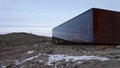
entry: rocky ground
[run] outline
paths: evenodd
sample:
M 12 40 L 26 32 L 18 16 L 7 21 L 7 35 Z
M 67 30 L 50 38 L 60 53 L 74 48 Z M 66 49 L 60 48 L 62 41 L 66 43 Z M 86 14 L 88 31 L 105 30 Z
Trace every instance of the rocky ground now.
M 43 41 L 35 44 L 23 45 L 16 45 L 12 46 L 12 45 L 7 46 L 7 43 L 6 46 L 0 46 L 0 68 L 120 68 L 120 47 L 119 45 L 110 47 L 100 47 L 93 45 L 95 46 L 87 45 L 56 45 L 51 43 L 51 39 L 49 38 L 48 37 L 48 41 Z

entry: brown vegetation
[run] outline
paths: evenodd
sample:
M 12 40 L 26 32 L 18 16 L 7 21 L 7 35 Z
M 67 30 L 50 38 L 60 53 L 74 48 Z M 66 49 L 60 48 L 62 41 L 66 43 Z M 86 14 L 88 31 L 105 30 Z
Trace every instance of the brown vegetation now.
M 0 45 L 29 45 L 38 43 L 50 41 L 51 40 L 47 38 L 49 37 L 39 36 L 33 34 L 23 33 L 8 33 L 10 34 L 0 35 Z

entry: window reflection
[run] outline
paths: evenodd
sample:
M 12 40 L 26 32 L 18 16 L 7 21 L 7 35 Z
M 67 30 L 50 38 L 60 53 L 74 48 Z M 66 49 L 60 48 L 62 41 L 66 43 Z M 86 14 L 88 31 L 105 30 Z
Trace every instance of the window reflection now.
M 92 15 L 92 10 L 91 10 L 87 11 L 87 12 L 72 19 L 59 26 L 54 29 L 53 30 L 53 35 L 54 37 L 66 40 L 74 42 L 92 42 L 93 40 L 93 20 L 92 22 L 93 18 L 92 20 L 93 16 L 92 18 L 93 13 Z

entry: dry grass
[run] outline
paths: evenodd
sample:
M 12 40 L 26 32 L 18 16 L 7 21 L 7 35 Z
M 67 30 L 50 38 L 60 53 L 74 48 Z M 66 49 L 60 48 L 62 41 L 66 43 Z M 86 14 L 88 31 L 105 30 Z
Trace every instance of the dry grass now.
M 50 38 L 49 37 L 39 36 L 33 34 L 23 33 L 8 33 L 10 34 L 0 35 L 0 45 L 29 45 L 38 43 L 50 41 Z

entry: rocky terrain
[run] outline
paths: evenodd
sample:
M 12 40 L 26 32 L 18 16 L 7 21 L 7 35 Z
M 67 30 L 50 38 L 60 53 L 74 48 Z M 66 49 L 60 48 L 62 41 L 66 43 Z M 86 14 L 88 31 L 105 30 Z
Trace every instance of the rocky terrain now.
M 0 35 L 0 68 L 120 68 L 120 47 L 119 45 L 109 46 L 99 45 L 98 46 L 92 45 L 56 45 L 51 43 L 51 39 L 50 37 L 38 36 L 32 34 L 22 33 L 10 33 L 12 34 Z

